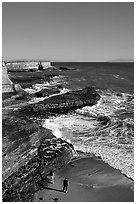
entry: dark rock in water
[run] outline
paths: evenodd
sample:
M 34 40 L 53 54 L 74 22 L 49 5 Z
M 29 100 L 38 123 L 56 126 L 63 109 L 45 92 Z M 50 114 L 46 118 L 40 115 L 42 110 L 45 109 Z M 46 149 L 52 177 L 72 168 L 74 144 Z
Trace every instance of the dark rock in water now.
M 39 83 L 37 84 L 41 83 L 42 84 L 46 82 L 50 82 L 51 79 L 56 76 L 58 76 L 60 75 L 56 73 L 54 74 L 50 72 L 47 73 L 45 70 L 41 71 L 38 70 L 34 72 L 28 71 L 30 72 L 23 72 L 25 71 L 21 72 L 17 73 L 18 72 L 10 72 L 10 78 L 12 82 L 13 80 L 13 84 L 20 84 L 22 88 L 29 88 L 33 86 L 33 85 Z
M 16 100 L 20 100 L 31 99 L 32 98 L 29 94 L 25 92 L 22 92 L 12 97 L 13 98 Z
M 59 89 L 63 89 L 63 86 L 62 85 L 58 85 L 57 88 Z
M 27 106 L 21 110 L 22 114 L 25 113 L 27 116 L 27 114 L 31 115 L 31 114 L 36 116 L 39 115 L 52 115 L 57 114 L 66 113 L 72 110 L 74 110 L 78 108 L 81 108 L 88 105 L 89 106 L 95 105 L 100 98 L 100 96 L 95 90 L 93 87 L 87 87 L 81 90 L 73 91 L 65 93 L 65 94 L 54 96 L 42 101 L 35 104 L 31 104 Z
M 43 89 L 40 91 L 35 93 L 34 95 L 37 97 L 43 97 L 48 96 L 54 94 L 56 94 L 60 92 L 58 88 L 54 88 L 50 89 Z
M 66 67 L 62 67 L 62 66 L 58 68 L 61 70 L 71 70 L 71 68 Z

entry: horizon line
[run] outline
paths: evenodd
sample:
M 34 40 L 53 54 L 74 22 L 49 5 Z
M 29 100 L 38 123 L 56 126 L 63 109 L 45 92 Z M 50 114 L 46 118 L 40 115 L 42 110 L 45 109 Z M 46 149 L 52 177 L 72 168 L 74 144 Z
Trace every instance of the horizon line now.
M 111 59 L 107 60 L 70 60 L 72 61 L 68 60 L 55 60 L 41 59 L 29 59 L 31 58 L 27 59 L 21 59 L 17 58 L 19 59 L 7 59 L 3 61 L 8 62 L 16 62 L 14 61 L 19 62 L 25 61 L 28 62 L 26 61 L 30 62 L 34 61 L 33 62 L 41 61 L 42 63 L 42 61 L 45 62 L 134 62 L 134 59 L 115 59 L 109 60 Z

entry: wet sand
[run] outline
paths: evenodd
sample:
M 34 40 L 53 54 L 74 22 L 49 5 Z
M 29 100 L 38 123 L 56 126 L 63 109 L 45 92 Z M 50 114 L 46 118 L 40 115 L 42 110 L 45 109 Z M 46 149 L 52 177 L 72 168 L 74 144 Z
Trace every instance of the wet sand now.
M 120 173 L 120 171 L 114 169 L 99 159 L 94 157 L 83 157 L 85 158 L 80 158 L 73 160 L 66 166 L 59 170 L 55 172 L 54 180 L 54 184 L 49 184 L 47 188 L 43 190 L 36 192 L 34 198 L 33 202 L 91 202 L 134 202 L 134 182 L 129 179 Z M 67 177 L 70 183 L 68 189 L 67 193 L 62 192 L 62 188 L 63 188 L 62 184 L 64 177 Z

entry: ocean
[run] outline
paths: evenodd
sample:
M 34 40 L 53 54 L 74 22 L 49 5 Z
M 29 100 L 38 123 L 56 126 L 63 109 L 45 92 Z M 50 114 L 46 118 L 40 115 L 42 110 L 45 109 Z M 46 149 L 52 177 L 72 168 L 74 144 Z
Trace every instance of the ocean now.
M 51 63 L 56 67 L 68 67 L 72 70 L 59 70 L 59 76 L 55 76 L 50 83 L 51 86 L 59 85 L 63 86 L 63 90 L 67 91 L 81 89 L 88 86 L 93 86 L 101 96 L 100 102 L 93 106 L 86 106 L 71 113 L 58 116 L 54 116 L 44 120 L 43 125 L 45 127 L 52 130 L 54 135 L 68 141 L 74 145 L 75 150 L 84 154 L 88 153 L 89 154 L 93 153 L 97 156 L 100 156 L 102 160 L 114 168 L 119 169 L 124 174 L 130 178 L 134 179 L 134 63 L 120 63 L 88 62 L 68 62 L 58 63 Z

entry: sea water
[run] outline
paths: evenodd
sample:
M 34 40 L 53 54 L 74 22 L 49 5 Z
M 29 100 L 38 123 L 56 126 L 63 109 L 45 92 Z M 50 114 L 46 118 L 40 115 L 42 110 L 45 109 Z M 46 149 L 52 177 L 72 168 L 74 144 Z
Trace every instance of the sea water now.
M 60 76 L 52 78 L 52 84 L 61 84 L 65 89 L 74 90 L 80 89 L 89 86 L 93 86 L 101 96 L 101 98 L 95 106 L 86 106 L 73 112 L 72 114 L 62 115 L 55 117 L 51 117 L 43 122 L 43 126 L 52 130 L 55 136 L 65 139 L 73 144 L 75 149 L 86 153 L 93 153 L 97 156 L 101 157 L 103 161 L 107 163 L 111 166 L 119 170 L 130 178 L 134 179 L 134 109 L 134 63 L 77 63 L 71 62 L 73 63 L 54 63 L 54 66 L 64 66 L 73 68 L 73 70 L 60 71 Z

